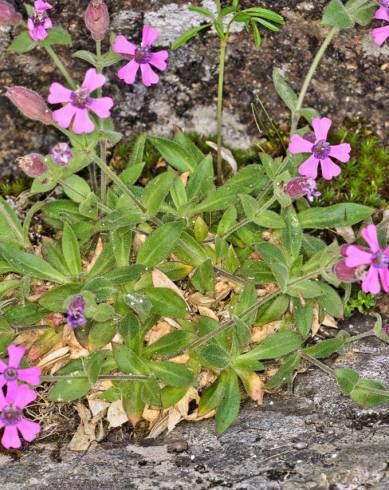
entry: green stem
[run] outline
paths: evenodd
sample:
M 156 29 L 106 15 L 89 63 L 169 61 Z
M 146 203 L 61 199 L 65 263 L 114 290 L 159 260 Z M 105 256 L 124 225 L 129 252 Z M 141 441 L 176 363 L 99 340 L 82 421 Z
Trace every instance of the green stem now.
M 300 117 L 297 112 L 301 110 L 307 92 L 311 82 L 320 62 L 328 47 L 332 41 L 335 35 L 339 32 L 339 28 L 333 26 L 328 33 L 321 46 L 319 50 L 316 54 L 304 81 L 298 100 L 296 107 L 292 114 L 291 135 L 296 131 L 297 127 Z
M 62 62 L 54 51 L 51 46 L 46 46 L 45 49 L 52 59 L 54 63 L 62 74 L 71 88 L 74 89 L 76 88 L 76 84 L 67 70 Z
M 222 167 L 222 143 L 223 121 L 223 105 L 224 83 L 225 59 L 226 53 L 226 49 L 228 41 L 228 33 L 225 38 L 221 40 L 220 48 L 219 61 L 218 87 L 217 106 L 217 182 L 220 186 L 223 182 Z
M 28 234 L 29 234 L 29 230 L 32 219 L 35 213 L 39 211 L 46 203 L 45 201 L 39 201 L 33 205 L 29 210 L 25 217 L 23 224 L 23 230 L 24 242 L 26 247 L 32 247 Z
M 349 337 L 345 340 L 346 345 L 348 343 L 349 343 L 363 339 L 367 337 L 373 336 L 375 337 L 376 335 L 373 329 L 369 331 L 353 336 Z
M 107 202 L 106 201 L 107 187 L 108 183 L 108 179 L 106 174 L 102 172 L 100 179 L 100 196 L 103 203 Z M 101 140 L 100 143 L 100 157 L 105 163 L 107 160 L 107 153 L 106 140 Z M 101 125 L 101 119 L 100 121 L 100 127 Z
M 335 378 L 335 374 L 334 370 L 317 359 L 313 357 L 308 354 L 301 352 L 301 357 L 308 361 L 320 369 L 324 372 L 325 372 L 330 376 Z

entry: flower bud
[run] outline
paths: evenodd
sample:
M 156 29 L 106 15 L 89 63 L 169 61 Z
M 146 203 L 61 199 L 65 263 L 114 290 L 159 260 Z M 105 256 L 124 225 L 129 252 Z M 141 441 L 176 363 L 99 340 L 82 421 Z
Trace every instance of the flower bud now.
M 45 163 L 43 155 L 36 153 L 32 153 L 22 157 L 18 159 L 19 166 L 24 173 L 28 176 L 33 178 L 38 177 L 46 173 L 48 169 L 47 165 Z
M 355 268 L 351 268 L 346 265 L 346 261 L 343 259 L 341 260 L 335 264 L 334 269 L 333 269 L 336 276 L 340 281 L 345 282 L 354 282 L 358 280 L 358 279 L 355 274 Z
M 101 41 L 104 37 L 109 27 L 110 20 L 107 6 L 103 0 L 91 0 L 85 12 L 84 19 L 87 29 L 91 32 L 92 36 L 95 41 Z
M 290 180 L 284 187 L 284 192 L 289 195 L 293 199 L 297 199 L 306 196 L 309 201 L 313 201 L 314 197 L 318 197 L 322 194 L 316 191 L 317 185 L 315 181 L 311 179 L 304 177 L 297 177 Z
M 15 25 L 19 24 L 21 20 L 21 16 L 16 11 L 13 6 L 4 0 L 0 0 L 0 25 L 7 25 L 11 24 Z
M 53 159 L 57 164 L 61 166 L 65 166 L 68 165 L 73 156 L 73 153 L 68 143 L 57 143 L 51 150 L 51 154 Z
M 52 114 L 43 98 L 36 92 L 21 86 L 13 86 L 7 88 L 6 95 L 15 106 L 27 117 L 33 120 L 36 120 L 48 125 L 52 123 Z

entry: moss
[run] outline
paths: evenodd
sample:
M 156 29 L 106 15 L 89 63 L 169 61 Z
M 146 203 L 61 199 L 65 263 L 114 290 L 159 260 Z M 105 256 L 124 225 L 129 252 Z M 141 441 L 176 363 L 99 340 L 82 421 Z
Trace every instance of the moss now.
M 4 178 L 0 180 L 0 196 L 4 197 L 9 196 L 17 196 L 26 190 L 30 188 L 30 181 L 26 178 L 10 179 L 12 178 Z

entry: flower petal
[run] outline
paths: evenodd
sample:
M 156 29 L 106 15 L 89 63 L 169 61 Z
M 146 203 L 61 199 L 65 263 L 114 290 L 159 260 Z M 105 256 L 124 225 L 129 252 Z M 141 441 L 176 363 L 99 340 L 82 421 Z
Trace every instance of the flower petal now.
M 52 104 L 62 103 L 67 102 L 71 102 L 71 99 L 72 91 L 66 87 L 59 83 L 55 82 L 53 83 L 52 83 L 50 87 L 50 91 L 48 97 L 48 102 Z
M 160 33 L 157 29 L 155 29 L 148 25 L 144 25 L 143 29 L 142 38 L 142 45 L 146 46 L 150 46 L 154 44 L 155 41 L 158 37 Z
M 45 28 L 43 29 L 51 29 L 53 26 L 52 20 L 48 17 L 46 17 L 44 21 L 43 27 Z
M 157 68 L 162 71 L 166 70 L 167 66 L 166 60 L 167 60 L 169 55 L 168 51 L 164 50 L 156 52 L 155 52 L 151 54 L 150 64 L 154 65 Z
M 145 86 L 148 87 L 154 84 L 157 84 L 159 80 L 159 76 L 152 70 L 149 64 L 142 64 L 141 67 L 142 76 L 142 80 Z
M 3 390 L 0 390 L 0 411 L 2 410 L 7 403 L 4 395 Z
M 95 127 L 94 123 L 92 121 L 89 116 L 88 110 L 84 109 L 76 108 L 75 116 L 72 128 L 73 132 L 77 134 L 90 133 L 94 131 Z
M 94 92 L 97 88 L 101 88 L 105 83 L 107 78 L 103 75 L 98 73 L 97 72 L 95 68 L 91 68 L 86 72 L 83 83 L 82 82 L 82 87 L 88 89 L 89 93 L 90 93 Z
M 3 373 L 4 371 L 8 366 L 4 361 L 0 359 L 0 373 Z
M 111 115 L 110 111 L 113 106 L 113 100 L 109 97 L 102 97 L 95 99 L 91 99 L 88 105 L 88 108 L 94 112 L 95 114 L 101 118 L 107 118 Z
M 37 393 L 31 389 L 26 385 L 19 385 L 16 383 L 9 383 L 7 386 L 7 393 L 5 398 L 7 403 L 13 404 L 18 408 L 22 409 L 37 398 Z
M 378 239 L 377 229 L 375 225 L 371 224 L 362 230 L 361 234 L 365 241 L 367 242 L 371 249 L 373 253 L 379 252 L 380 248 L 380 247 Z
M 349 161 L 350 159 L 351 146 L 350 145 L 345 143 L 346 144 L 332 145 L 331 144 L 330 151 L 330 156 L 335 158 L 340 161 L 345 163 Z
M 36 0 L 34 3 L 34 7 L 37 12 L 42 13 L 53 8 L 53 7 L 50 3 L 46 2 L 43 0 Z
M 362 284 L 362 290 L 366 293 L 377 294 L 380 292 L 381 288 L 379 280 L 379 276 L 378 269 L 374 267 L 370 267 L 370 268 L 367 275 L 363 281 Z
M 387 8 L 381 7 L 376 11 L 374 18 L 380 20 L 384 20 L 388 22 L 389 22 L 389 13 Z
M 337 177 L 341 172 L 341 168 L 337 165 L 329 158 L 325 158 L 325 159 L 320 161 L 322 172 L 323 178 L 326 180 L 330 180 L 334 177 Z
M 385 292 L 389 292 L 389 270 L 387 269 L 378 269 L 381 280 L 382 285 Z
M 318 160 L 313 156 L 315 155 L 311 155 L 303 164 L 302 163 L 298 169 L 298 170 L 301 175 L 314 179 L 316 179 L 318 170 L 319 160 Z
M 385 26 L 373 29 L 371 32 L 374 41 L 378 46 L 382 46 L 389 36 L 389 24 Z
M 133 84 L 135 81 L 136 75 L 140 65 L 132 59 L 131 61 L 122 67 L 118 72 L 118 77 L 128 84 Z
M 346 265 L 349 267 L 357 267 L 361 265 L 366 265 L 371 264 L 373 260 L 373 254 L 369 251 L 365 251 L 354 245 L 348 245 L 346 252 L 347 255 L 346 260 Z
M 8 351 L 9 361 L 8 365 L 15 368 L 19 367 L 21 359 L 22 359 L 25 353 L 25 348 L 22 346 L 17 346 L 12 344 L 8 346 Z
M 327 139 L 328 133 L 330 128 L 332 124 L 332 120 L 328 118 L 315 118 L 312 122 L 312 126 L 314 129 L 315 134 L 317 142 L 318 141 L 322 140 L 326 141 Z
M 124 54 L 135 55 L 136 49 L 136 45 L 135 45 L 127 40 L 124 35 L 118 35 L 115 41 L 112 46 L 112 51 L 119 54 Z
M 21 443 L 16 426 L 6 426 L 4 430 L 3 436 L 1 442 L 3 446 L 7 449 L 12 448 L 19 448 L 21 447 Z
M 32 367 L 30 368 L 18 369 L 18 378 L 32 385 L 39 385 L 40 381 L 41 369 L 37 367 Z
M 17 424 L 17 428 L 21 433 L 23 437 L 26 441 L 30 442 L 35 439 L 38 434 L 40 431 L 40 427 L 39 423 L 34 422 L 24 418 L 22 418 L 22 420 Z
M 75 114 L 77 110 L 77 108 L 72 104 L 68 104 L 63 107 L 62 108 L 52 112 L 53 119 L 59 126 L 63 128 L 67 128 L 70 126 L 72 119 Z
M 312 151 L 313 144 L 299 135 L 298 134 L 294 134 L 291 138 L 288 149 L 290 153 L 294 154 L 303 153 L 311 153 Z

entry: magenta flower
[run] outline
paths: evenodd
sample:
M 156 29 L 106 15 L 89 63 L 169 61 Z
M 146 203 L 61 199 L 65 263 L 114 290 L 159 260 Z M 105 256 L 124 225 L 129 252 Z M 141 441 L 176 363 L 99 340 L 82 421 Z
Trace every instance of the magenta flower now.
M 8 384 L 6 397 L 0 389 L 0 428 L 4 428 L 4 432 L 1 441 L 2 445 L 6 448 L 20 448 L 21 444 L 19 432 L 26 441 L 30 442 L 35 439 L 40 430 L 40 425 L 25 418 L 23 414 L 23 409 L 30 403 L 36 399 L 37 394 L 26 385 Z
M 316 191 L 317 187 L 316 181 L 312 179 L 303 177 L 295 177 L 290 180 L 284 187 L 284 192 L 290 196 L 291 198 L 296 199 L 306 196 L 311 203 L 315 198 L 320 196 L 321 194 L 320 192 Z
M 71 124 L 73 119 L 73 132 L 77 134 L 84 133 L 90 133 L 94 131 L 95 125 L 89 117 L 89 111 L 93 112 L 99 117 L 103 119 L 111 117 L 110 111 L 113 105 L 113 100 L 109 97 L 104 97 L 94 98 L 90 96 L 96 89 L 100 88 L 105 84 L 106 80 L 105 76 L 96 72 L 94 68 L 87 70 L 82 86 L 76 90 L 71 90 L 56 82 L 51 85 L 48 100 L 51 104 L 66 103 L 63 107 L 53 112 L 53 119 L 61 128 L 68 128 Z
M 52 28 L 53 25 L 51 20 L 46 13 L 46 11 L 52 9 L 52 5 L 42 0 L 36 0 L 34 3 L 34 11 L 33 15 L 28 18 L 27 24 L 30 37 L 35 41 L 41 41 L 47 38 L 47 30 Z
M 378 294 L 381 289 L 380 281 L 385 292 L 389 292 L 389 246 L 384 250 L 381 249 L 378 240 L 377 229 L 375 225 L 369 225 L 362 230 L 362 236 L 369 246 L 370 250 L 365 249 L 353 245 L 349 245 L 346 250 L 346 266 L 352 268 L 365 265 L 370 267 L 362 283 L 362 290 L 367 293 Z
M 67 311 L 67 322 L 74 331 L 78 326 L 82 326 L 86 325 L 87 321 L 85 317 L 85 300 L 81 295 L 77 295 L 71 300 L 68 306 Z
M 58 143 L 53 147 L 52 148 L 50 152 L 53 159 L 58 165 L 63 166 L 67 166 L 70 161 L 73 157 L 73 153 L 71 149 L 69 144 L 65 142 L 66 143 Z
M 2 360 L 0 358 L 0 388 L 6 384 L 9 386 L 11 384 L 17 384 L 18 381 L 23 381 L 32 385 L 38 385 L 40 382 L 40 378 L 41 372 L 40 368 L 35 367 L 29 368 L 20 368 L 20 363 L 25 353 L 24 347 L 11 344 L 8 347 L 8 355 L 9 359 L 7 364 Z
M 148 87 L 159 82 L 159 76 L 151 69 L 151 64 L 163 72 L 167 67 L 166 61 L 168 57 L 168 53 L 165 49 L 157 52 L 151 52 L 152 46 L 159 35 L 159 31 L 145 24 L 143 28 L 142 44 L 138 47 L 129 41 L 122 35 L 118 35 L 112 47 L 113 52 L 123 55 L 131 60 L 118 71 L 118 77 L 128 84 L 134 84 L 135 79 L 140 66 L 143 84 Z
M 294 134 L 291 139 L 288 150 L 293 154 L 306 153 L 311 153 L 311 155 L 298 169 L 300 174 L 309 178 L 316 179 L 318 174 L 318 167 L 320 163 L 324 179 L 329 180 L 337 176 L 341 173 L 340 167 L 333 162 L 330 157 L 333 157 L 342 162 L 348 162 L 350 158 L 351 146 L 347 144 L 331 145 L 327 140 L 328 133 L 332 123 L 331 119 L 327 118 L 316 118 L 311 122 L 315 133 L 309 133 L 302 137 L 298 134 Z
M 375 43 L 379 46 L 382 46 L 389 36 L 389 25 L 373 29 L 371 33 Z M 379 7 L 375 14 L 375 19 L 382 20 L 389 22 L 389 0 L 381 0 L 380 5 L 381 3 L 380 9 Z

